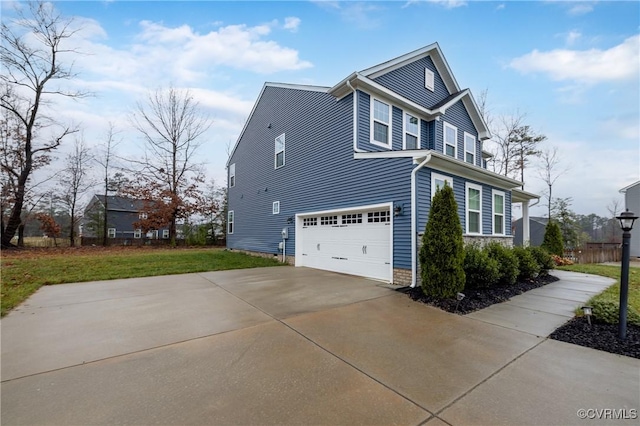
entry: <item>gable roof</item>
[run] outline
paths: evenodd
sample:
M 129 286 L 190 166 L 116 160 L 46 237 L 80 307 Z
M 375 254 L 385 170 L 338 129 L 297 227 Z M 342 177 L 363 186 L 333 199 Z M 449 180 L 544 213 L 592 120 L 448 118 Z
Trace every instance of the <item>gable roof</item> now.
M 111 211 L 138 212 L 144 210 L 144 205 L 143 201 L 120 196 L 107 196 L 106 200 L 107 198 L 108 210 Z M 105 195 L 94 194 L 94 199 L 98 202 L 104 207 L 105 201 Z
M 620 193 L 626 193 L 626 191 L 638 185 L 640 185 L 640 181 L 638 181 L 636 182 L 631 184 L 619 190 Z
M 548 223 L 548 218 L 544 217 L 538 217 L 530 216 L 529 219 L 530 223 L 532 222 L 536 222 L 544 226 Z M 519 218 L 513 221 L 514 225 L 518 224 L 522 221 L 522 217 Z

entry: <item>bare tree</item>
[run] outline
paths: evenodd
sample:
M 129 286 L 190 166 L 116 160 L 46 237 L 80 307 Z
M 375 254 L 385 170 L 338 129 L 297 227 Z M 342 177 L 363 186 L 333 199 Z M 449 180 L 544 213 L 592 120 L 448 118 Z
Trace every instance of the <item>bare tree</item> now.
M 81 217 L 77 213 L 78 200 L 90 189 L 95 186 L 95 182 L 89 174 L 92 157 L 89 149 L 82 138 L 76 138 L 74 145 L 74 149 L 66 158 L 66 164 L 59 176 L 59 182 L 61 190 L 59 196 L 62 203 L 66 208 L 70 216 L 70 222 L 69 239 L 71 247 L 75 246 L 75 239 L 76 235 L 75 230 Z
M 3 172 L 14 177 L 15 189 L 12 204 L 7 221 L 2 223 L 1 247 L 8 247 L 20 224 L 27 184 L 34 167 L 34 158 L 50 152 L 59 146 L 64 137 L 76 131 L 72 128 L 63 126 L 46 142 L 37 143 L 35 130 L 42 125 L 55 123 L 42 114 L 41 109 L 49 95 L 59 95 L 76 98 L 86 94 L 79 92 L 67 91 L 60 87 L 51 87 L 56 80 L 68 80 L 74 77 L 70 67 L 61 66 L 61 55 L 77 52 L 63 48 L 63 43 L 77 32 L 71 28 L 72 20 L 63 18 L 55 11 L 49 2 L 29 3 L 28 16 L 19 9 L 18 18 L 10 22 L 3 20 L 0 29 L 1 40 L 0 47 L 1 62 L 3 69 L 0 79 L 1 86 L 0 103 L 3 113 L 15 118 L 24 129 L 24 137 L 14 141 L 21 158 L 19 167 L 3 164 Z
M 196 156 L 197 150 L 201 144 L 200 137 L 211 127 L 212 121 L 200 112 L 199 105 L 188 90 L 183 92 L 172 87 L 166 90 L 158 89 L 149 95 L 145 103 L 138 103 L 132 117 L 132 123 L 142 136 L 145 147 L 145 153 L 142 161 L 133 161 L 138 167 L 135 180 L 126 193 L 144 201 L 147 215 L 138 225 L 144 230 L 155 229 L 168 225 L 170 234 L 171 244 L 175 244 L 177 220 L 186 218 L 197 209 L 202 197 L 199 186 L 204 181 L 202 164 Z
M 547 137 L 540 134 L 536 134 L 528 125 L 524 125 L 517 128 L 513 137 L 515 170 L 519 171 L 520 179 L 522 183 L 522 189 L 524 189 L 524 171 L 529 162 L 531 157 L 536 157 L 540 155 L 539 144 L 545 141 Z
M 117 135 L 114 124 L 110 122 L 105 136 L 105 140 L 100 153 L 94 160 L 101 166 L 104 186 L 104 214 L 102 224 L 102 245 L 107 246 L 109 241 L 108 236 L 108 223 L 107 219 L 108 205 L 108 197 L 109 191 L 114 191 L 113 180 L 110 176 L 110 171 L 113 164 L 113 160 L 115 156 L 115 150 L 121 141 L 120 139 L 116 139 Z
M 555 183 L 560 176 L 568 171 L 568 168 L 561 168 L 560 159 L 558 153 L 557 147 L 543 149 L 540 154 L 541 165 L 538 171 L 539 177 L 544 181 L 547 186 L 546 194 L 548 210 L 548 218 L 551 218 L 551 215 L 553 196 L 552 190 Z

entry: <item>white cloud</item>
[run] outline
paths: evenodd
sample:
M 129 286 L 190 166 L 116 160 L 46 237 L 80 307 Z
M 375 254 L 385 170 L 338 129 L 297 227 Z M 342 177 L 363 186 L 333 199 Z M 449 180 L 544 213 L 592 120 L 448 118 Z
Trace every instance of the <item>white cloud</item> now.
M 376 28 L 380 25 L 380 21 L 374 14 L 383 9 L 378 5 L 372 3 L 358 2 L 343 2 L 343 3 L 332 1 L 311 1 L 323 9 L 339 14 L 343 20 L 352 24 L 361 29 L 367 29 L 367 30 Z M 406 4 L 404 7 L 408 6 L 410 4 Z
M 497 5 L 495 10 L 502 10 L 506 8 L 506 5 L 504 3 L 500 3 L 502 4 Z
M 569 15 L 577 16 L 578 15 L 583 15 L 592 12 L 594 9 L 594 4 L 596 4 L 592 2 L 588 3 L 579 2 L 575 4 L 574 4 L 570 7 L 568 11 Z
M 572 46 L 577 40 L 581 38 L 582 34 L 579 31 L 575 30 L 571 30 L 566 35 L 565 39 L 565 43 L 570 46 Z
M 525 74 L 532 73 L 539 73 L 546 74 L 552 79 L 558 81 L 574 81 L 592 84 L 607 81 L 617 81 L 633 79 L 637 79 L 640 68 L 640 34 L 627 38 L 623 43 L 606 50 L 597 49 L 581 50 L 558 49 L 546 52 L 535 50 L 530 53 L 514 59 L 510 62 L 509 66 Z
M 301 22 L 300 18 L 294 17 L 286 17 L 285 20 L 284 26 L 283 28 L 291 31 L 292 32 L 297 32 L 298 29 Z
M 447 9 L 452 9 L 464 6 L 467 6 L 467 1 L 461 0 L 426 0 L 430 3 L 437 4 Z

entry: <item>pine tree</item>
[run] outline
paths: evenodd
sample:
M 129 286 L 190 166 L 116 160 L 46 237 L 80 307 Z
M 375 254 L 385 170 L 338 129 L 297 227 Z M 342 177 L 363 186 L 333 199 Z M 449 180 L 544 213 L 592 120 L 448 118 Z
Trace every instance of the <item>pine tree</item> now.
M 431 209 L 425 230 L 419 255 L 419 259 L 421 266 L 422 289 L 426 295 L 439 298 L 454 298 L 458 292 L 463 290 L 465 283 L 465 275 L 463 267 L 464 261 L 464 249 L 461 226 L 457 211 L 457 206 L 452 188 L 445 184 L 444 188 L 438 190 L 432 199 Z
M 564 249 L 563 245 L 562 236 L 559 225 L 553 220 L 549 220 L 546 226 L 545 231 L 542 247 L 547 250 L 550 254 L 555 255 L 562 257 L 564 254 Z

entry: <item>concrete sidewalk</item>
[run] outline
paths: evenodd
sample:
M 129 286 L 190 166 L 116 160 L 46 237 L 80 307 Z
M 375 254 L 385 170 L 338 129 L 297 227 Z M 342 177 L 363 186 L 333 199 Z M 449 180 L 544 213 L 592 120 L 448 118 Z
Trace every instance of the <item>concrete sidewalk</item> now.
M 613 284 L 615 280 L 604 277 L 568 271 L 553 270 L 552 274 L 561 280 L 513 297 L 509 301 L 491 306 L 482 310 L 467 315 L 467 317 L 479 320 L 487 323 L 525 332 L 542 337 L 547 337 L 556 329 L 574 317 L 575 309 L 581 307 L 592 297 L 600 293 Z
M 476 424 L 583 424 L 579 410 L 623 410 L 630 418 L 640 407 L 640 361 L 542 338 L 535 334 L 479 319 L 450 314 L 415 302 L 385 286 L 365 279 L 303 268 L 278 267 L 44 287 L 2 321 L 2 424 L 224 424 L 234 425 L 257 424 L 405 424 L 409 425 Z M 638 424 L 636 419 L 605 420 L 607 424 Z

